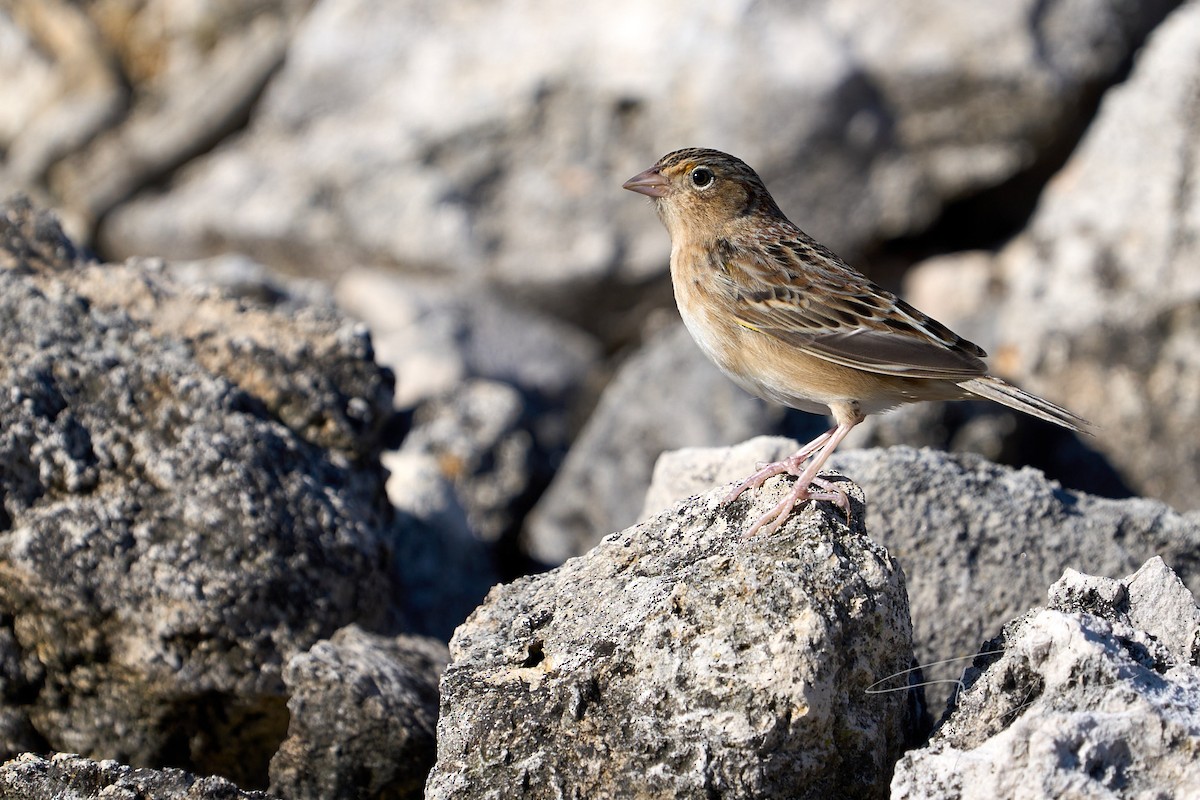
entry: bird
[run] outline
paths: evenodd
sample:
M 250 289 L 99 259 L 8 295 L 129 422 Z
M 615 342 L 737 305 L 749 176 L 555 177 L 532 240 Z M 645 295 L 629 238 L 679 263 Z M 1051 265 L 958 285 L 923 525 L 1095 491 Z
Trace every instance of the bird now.
M 795 409 L 832 416 L 835 425 L 784 460 L 764 465 L 724 497 L 727 504 L 779 474 L 796 478 L 788 495 L 743 534 L 752 537 L 764 528 L 773 534 L 804 500 L 831 501 L 850 517 L 847 491 L 819 475 L 821 468 L 851 430 L 868 416 L 908 403 L 985 398 L 1076 432 L 1087 432 L 1090 424 L 1080 416 L 987 373 L 986 352 L 861 274 L 830 249 L 815 241 L 784 215 L 757 173 L 741 159 L 715 149 L 689 148 L 673 151 L 624 183 L 623 188 L 649 197 L 671 239 L 670 274 L 680 316 L 695 342 L 725 375 L 754 396 Z

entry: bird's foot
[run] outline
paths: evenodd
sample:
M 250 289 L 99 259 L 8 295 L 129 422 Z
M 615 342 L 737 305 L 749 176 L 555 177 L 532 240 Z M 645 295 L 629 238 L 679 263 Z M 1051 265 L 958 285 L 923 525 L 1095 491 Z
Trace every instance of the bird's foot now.
M 803 474 L 803 466 L 826 442 L 834 432 L 832 430 L 813 440 L 791 456 L 779 461 L 759 465 L 760 469 L 733 490 L 725 497 L 723 502 L 727 504 L 732 502 L 747 490 L 760 488 L 767 480 L 781 474 L 789 474 L 800 478 Z
M 827 501 L 842 509 L 849 521 L 850 515 L 850 505 L 848 493 L 837 484 L 814 475 L 809 483 L 803 483 L 798 479 L 786 498 L 761 517 L 741 536 L 745 539 L 752 538 L 761 530 L 765 528 L 768 534 L 772 534 L 778 530 L 799 504 L 806 500 Z M 813 491 L 812 486 L 818 487 L 821 491 Z

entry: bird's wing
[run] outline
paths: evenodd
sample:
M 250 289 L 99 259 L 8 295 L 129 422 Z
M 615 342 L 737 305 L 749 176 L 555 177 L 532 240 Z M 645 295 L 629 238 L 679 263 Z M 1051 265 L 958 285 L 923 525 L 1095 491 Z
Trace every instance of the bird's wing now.
M 720 273 L 738 324 L 774 337 L 809 354 L 849 367 L 887 375 L 962 381 L 986 374 L 985 352 L 894 295 L 872 283 L 832 253 L 796 230 L 797 237 L 783 237 L 765 247 L 739 249 L 735 256 L 722 258 Z

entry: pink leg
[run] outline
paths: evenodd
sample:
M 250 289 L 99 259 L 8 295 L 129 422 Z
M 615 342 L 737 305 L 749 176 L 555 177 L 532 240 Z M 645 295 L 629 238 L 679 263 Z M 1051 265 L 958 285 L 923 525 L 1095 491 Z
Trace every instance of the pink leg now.
M 765 467 L 736 489 L 730 499 L 734 498 L 746 489 L 759 486 L 768 478 L 785 472 L 798 477 L 787 497 L 755 522 L 745 534 L 744 538 L 752 537 L 765 526 L 770 534 L 776 531 L 788 517 L 797 504 L 807 499 L 831 501 L 849 514 L 849 500 L 844 490 L 830 482 L 818 477 L 821 468 L 840 443 L 860 419 L 847 422 L 840 422 L 838 426 L 814 440 L 788 459 Z M 812 458 L 803 472 L 799 471 L 800 465 L 808 458 Z M 813 484 L 823 491 L 816 492 L 811 490 Z
M 783 460 L 767 464 L 737 487 L 723 499 L 726 504 L 735 500 L 748 489 L 760 487 L 766 480 L 777 475 L 785 473 L 799 475 L 801 471 L 801 465 L 831 437 L 837 431 L 836 427 L 817 437 L 804 446 L 794 454 Z

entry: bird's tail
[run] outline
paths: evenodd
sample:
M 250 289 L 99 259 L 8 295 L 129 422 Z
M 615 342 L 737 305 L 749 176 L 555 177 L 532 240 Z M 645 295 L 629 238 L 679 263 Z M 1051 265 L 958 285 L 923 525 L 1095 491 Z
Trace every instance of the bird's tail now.
M 1025 391 L 998 378 L 985 376 L 958 383 L 960 387 L 976 395 L 994 401 L 1044 420 L 1078 432 L 1089 433 L 1091 426 L 1090 422 L 1059 406 Z

